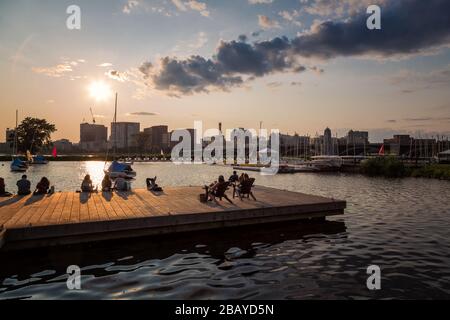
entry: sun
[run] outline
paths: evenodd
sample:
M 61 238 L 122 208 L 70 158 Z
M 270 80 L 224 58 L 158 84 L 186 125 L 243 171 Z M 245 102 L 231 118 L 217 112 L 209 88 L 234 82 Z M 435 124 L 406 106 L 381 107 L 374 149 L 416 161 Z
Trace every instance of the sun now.
M 102 81 L 94 81 L 96 82 L 92 82 L 89 86 L 89 90 L 91 97 L 98 101 L 103 101 L 107 99 L 111 96 L 112 92 L 110 86 L 106 83 Z

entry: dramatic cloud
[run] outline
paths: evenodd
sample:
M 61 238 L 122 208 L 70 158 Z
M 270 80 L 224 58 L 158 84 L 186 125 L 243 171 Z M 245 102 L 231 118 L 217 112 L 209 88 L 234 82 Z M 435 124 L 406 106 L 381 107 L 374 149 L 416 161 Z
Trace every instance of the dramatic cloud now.
M 113 65 L 110 63 L 104 63 L 97 65 L 97 67 L 110 67 Z
M 207 60 L 199 56 L 191 56 L 190 58 L 181 61 L 167 57 L 160 60 L 160 69 L 155 73 L 153 73 L 153 65 L 146 63 L 140 67 L 140 71 L 144 73 L 146 79 L 151 80 L 155 89 L 168 91 L 169 95 L 176 96 L 183 94 L 191 94 L 194 92 L 208 92 L 209 87 L 221 88 L 223 90 L 235 86 L 243 84 L 242 78 L 238 76 L 230 76 L 226 74 L 218 63 L 209 59 Z
M 221 41 L 213 58 L 207 59 L 196 55 L 182 60 L 168 57 L 163 58 L 156 68 L 147 62 L 140 69 L 144 74 L 148 84 L 159 90 L 168 91 L 170 95 L 190 94 L 197 92 L 207 92 L 211 89 L 227 90 L 232 87 L 243 85 L 247 80 L 278 72 L 300 72 L 306 69 L 299 61 L 303 58 L 312 58 L 329 59 L 341 57 L 361 56 L 367 58 L 382 58 L 405 57 L 431 51 L 450 44 L 450 20 L 447 13 L 450 12 L 450 1 L 446 0 L 423 1 L 419 0 L 400 0 L 391 2 L 383 8 L 382 23 L 382 30 L 367 30 L 366 25 L 367 15 L 364 9 L 357 15 L 342 21 L 327 21 L 314 24 L 309 31 L 299 34 L 296 38 L 277 37 L 271 40 L 249 43 L 243 37 L 236 41 Z M 440 83 L 447 83 L 448 73 L 444 72 L 439 79 Z M 323 70 L 316 67 L 310 67 L 311 70 L 320 74 Z

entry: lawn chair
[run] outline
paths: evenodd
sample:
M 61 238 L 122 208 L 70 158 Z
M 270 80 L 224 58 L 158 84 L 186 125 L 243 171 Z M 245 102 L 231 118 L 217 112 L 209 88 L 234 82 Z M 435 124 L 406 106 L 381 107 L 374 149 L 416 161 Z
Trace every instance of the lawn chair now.
M 245 181 L 242 183 L 241 183 L 240 187 L 234 189 L 233 196 L 234 199 L 236 193 L 237 193 L 240 199 L 243 200 L 243 196 L 247 196 L 248 200 L 250 197 L 250 196 L 255 200 L 253 201 L 257 201 L 254 195 L 253 196 L 252 188 L 254 184 L 255 180 L 255 178 L 249 178 L 251 179 Z
M 226 192 L 229 188 L 230 184 L 229 182 L 226 182 L 222 184 L 218 186 L 218 187 L 215 191 L 209 192 L 209 194 L 215 202 L 217 202 L 216 198 L 219 198 L 221 202 L 224 197 L 230 204 L 234 204 L 233 203 L 228 197 L 226 194 Z

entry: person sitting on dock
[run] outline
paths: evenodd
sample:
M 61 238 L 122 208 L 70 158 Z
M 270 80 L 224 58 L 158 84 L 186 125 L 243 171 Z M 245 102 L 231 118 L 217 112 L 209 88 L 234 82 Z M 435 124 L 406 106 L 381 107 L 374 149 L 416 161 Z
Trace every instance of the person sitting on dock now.
M 87 193 L 92 193 L 95 191 L 93 185 L 92 181 L 89 174 L 88 175 L 87 174 L 82 182 L 81 187 L 81 191 Z
M 237 183 L 239 179 L 239 177 L 236 171 L 233 171 L 233 173 L 229 178 L 229 182 L 232 183 Z
M 50 181 L 45 177 L 43 177 L 38 184 L 37 183 L 36 189 L 33 194 L 34 195 L 43 195 L 48 194 L 50 186 Z
M 105 174 L 105 175 L 102 181 L 102 192 L 110 192 L 112 189 L 112 182 L 110 178 L 109 174 Z
M 130 191 L 130 187 L 128 182 L 122 177 L 118 177 L 115 181 L 114 186 L 114 190 L 119 191 Z
M 235 196 L 237 192 L 238 197 L 239 196 L 240 200 L 243 200 L 243 196 L 247 195 L 247 198 L 252 197 L 254 201 L 257 201 L 254 195 L 253 196 L 252 188 L 255 181 L 255 178 L 251 178 L 245 173 L 242 180 L 241 179 L 239 185 L 234 188 L 233 193 L 233 199 Z
M 147 178 L 146 181 L 147 189 L 150 191 L 158 192 L 162 192 L 163 190 L 156 182 L 157 178 L 156 176 L 153 178 Z
M 27 175 L 23 175 L 21 179 L 22 180 L 17 181 L 16 186 L 17 184 L 18 190 L 18 195 L 21 196 L 27 195 L 31 194 L 31 182 L 27 179 Z
M 222 176 L 219 176 L 218 181 L 213 184 L 209 186 L 205 186 L 206 196 L 209 201 L 214 201 L 217 203 L 216 197 L 217 199 L 218 197 L 221 201 L 224 197 L 229 203 L 233 204 L 233 203 L 228 197 L 225 193 L 228 188 L 230 184 L 230 182 L 226 182 L 224 176 L 220 175 Z
M 5 187 L 6 189 L 5 183 L 3 178 L 0 178 L 0 197 L 8 197 L 12 196 L 12 194 L 8 192 L 6 192 Z

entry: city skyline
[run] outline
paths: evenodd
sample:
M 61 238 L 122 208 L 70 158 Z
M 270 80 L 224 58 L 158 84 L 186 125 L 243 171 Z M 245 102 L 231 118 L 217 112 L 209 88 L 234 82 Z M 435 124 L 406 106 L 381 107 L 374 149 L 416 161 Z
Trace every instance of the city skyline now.
M 114 111 L 113 92 L 119 92 L 119 121 L 140 122 L 143 128 L 164 123 L 173 129 L 191 127 L 196 120 L 202 120 L 206 128 L 216 128 L 219 121 L 226 128 L 258 128 L 261 120 L 268 129 L 278 129 L 284 133 L 313 136 L 327 126 L 340 136 L 351 129 L 368 131 L 372 140 L 377 143 L 395 134 L 407 133 L 425 137 L 450 134 L 449 101 L 450 68 L 449 27 L 440 17 L 449 5 L 444 1 L 436 1 L 427 7 L 428 15 L 419 17 L 421 1 L 403 0 L 408 6 L 408 18 L 403 15 L 400 7 L 387 0 L 369 1 L 381 5 L 383 15 L 382 40 L 374 37 L 375 47 L 355 36 L 335 44 L 331 40 L 335 27 L 349 28 L 361 17 L 366 17 L 367 1 L 246 1 L 140 1 L 99 1 L 94 3 L 79 1 L 82 14 L 81 30 L 67 30 L 66 25 L 68 2 L 52 3 L 37 3 L 30 1 L 5 1 L 0 4 L 0 35 L 3 39 L 0 48 L 0 82 L 3 87 L 1 128 L 14 127 L 16 109 L 20 110 L 21 119 L 27 116 L 49 119 L 59 129 L 54 135 L 54 140 L 66 138 L 76 142 L 79 138 L 79 124 L 84 119 L 90 122 L 92 108 L 97 122 L 110 127 Z M 195 72 L 192 68 L 193 61 L 200 67 L 208 66 L 215 72 L 213 82 Z M 270 44 L 283 59 L 283 65 L 276 65 L 262 48 Z M 317 43 L 319 34 L 331 39 L 325 47 Z M 243 49 L 254 57 L 248 61 L 239 56 Z M 397 30 L 408 30 L 408 37 L 396 38 Z M 387 13 L 397 13 L 394 21 Z

